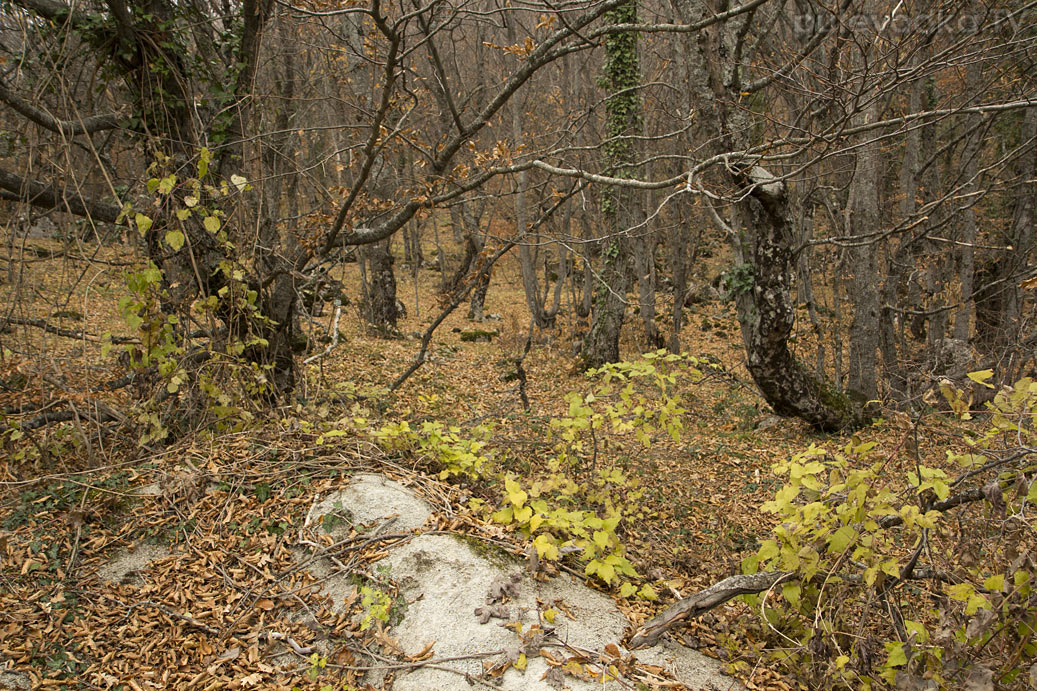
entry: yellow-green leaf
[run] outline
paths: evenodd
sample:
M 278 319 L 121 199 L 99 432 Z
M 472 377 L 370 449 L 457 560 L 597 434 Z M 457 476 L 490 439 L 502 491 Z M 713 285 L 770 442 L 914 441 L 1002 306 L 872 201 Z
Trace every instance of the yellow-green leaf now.
M 970 596 L 966 604 L 965 613 L 968 617 L 974 614 L 980 609 L 991 609 L 991 604 L 989 600 L 986 596 L 979 594 L 975 594 Z
M 210 151 L 207 147 L 203 147 L 199 152 L 198 175 L 199 179 L 205 177 L 208 171 L 208 163 L 212 160 L 212 155 Z
M 656 592 L 650 585 L 646 584 L 639 590 L 639 596 L 647 600 L 651 601 L 655 601 L 659 598 Z
M 988 388 L 992 389 L 995 387 L 987 382 L 993 375 L 993 371 L 989 369 L 967 373 L 968 378 L 977 383 Z
M 203 224 L 206 230 L 211 233 L 216 233 L 221 228 L 221 223 L 219 219 L 215 216 L 206 216 L 203 221 Z
M 843 526 L 831 535 L 828 549 L 829 553 L 842 553 L 854 542 L 858 535 L 857 531 L 850 526 Z
M 615 577 L 615 570 L 612 565 L 602 562 L 598 562 L 596 573 L 605 583 L 610 584 Z
M 796 583 L 785 583 L 782 588 L 782 593 L 786 600 L 794 607 L 798 607 L 800 602 L 801 586 Z
M 907 658 L 903 643 L 899 642 L 887 642 L 885 645 L 888 652 L 886 666 L 891 667 L 901 666 L 907 664 Z
M 230 178 L 231 181 L 240 192 L 244 191 L 247 185 L 247 179 L 241 175 L 233 174 Z
M 141 213 L 137 213 L 134 220 L 140 234 L 143 235 L 152 227 L 153 223 L 151 218 Z
M 542 534 L 537 536 L 533 543 L 537 551 L 539 558 L 551 561 L 557 560 L 559 556 L 559 551 L 554 537 L 548 534 Z
M 172 230 L 165 233 L 165 242 L 175 251 L 179 251 L 185 243 L 185 235 L 181 232 L 176 230 Z

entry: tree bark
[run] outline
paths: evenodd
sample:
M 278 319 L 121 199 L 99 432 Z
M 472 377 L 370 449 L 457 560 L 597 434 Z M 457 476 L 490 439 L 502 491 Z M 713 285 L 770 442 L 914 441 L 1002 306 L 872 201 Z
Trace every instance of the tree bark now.
M 605 191 L 602 205 L 608 236 L 602 246 L 603 267 L 593 306 L 591 328 L 583 342 L 581 361 L 584 368 L 594 368 L 620 359 L 619 338 L 625 315 L 627 293 L 632 286 L 633 256 L 631 232 L 643 232 L 645 216 L 641 191 L 626 187 L 614 187 Z M 637 138 L 643 134 L 640 64 L 638 54 L 638 36 L 636 32 L 620 32 L 609 35 L 606 40 L 605 75 L 610 93 L 606 103 L 606 127 L 609 138 L 604 145 L 607 170 L 617 177 L 636 178 L 639 173 L 637 163 L 638 153 Z M 607 14 L 606 21 L 610 23 L 638 23 L 637 0 L 632 0 Z
M 399 316 L 396 295 L 396 282 L 393 268 L 394 260 L 389 247 L 389 241 L 372 246 L 368 251 L 369 265 L 369 299 L 367 307 L 367 319 L 382 335 L 389 336 L 395 335 Z
M 879 240 L 873 235 L 879 226 L 880 149 L 878 141 L 868 141 L 858 148 L 856 164 L 851 182 L 846 213 L 846 230 L 854 245 L 847 249 L 847 266 L 852 273 L 850 294 L 854 310 L 850 331 L 848 388 L 868 401 L 878 397 L 877 378 L 877 354 L 879 343 L 879 273 L 877 244 Z M 880 115 L 876 96 L 868 92 L 862 97 L 873 99 L 863 112 L 862 123 L 878 121 Z
M 753 286 L 745 305 L 740 302 L 739 317 L 748 349 L 748 369 L 767 401 L 778 415 L 801 418 L 822 431 L 834 431 L 856 423 L 858 415 L 853 404 L 842 395 L 811 375 L 792 355 L 788 348 L 788 339 L 794 323 L 794 311 L 790 293 L 791 249 L 795 237 L 789 214 L 787 186 L 758 165 L 750 170 L 742 181 L 744 185 L 751 185 L 749 194 L 742 204 L 754 274 Z
M 1037 192 L 1030 181 L 1037 177 L 1037 108 L 1026 109 L 1020 128 L 1018 145 L 1023 148 L 1017 159 L 1014 172 L 1018 182 L 1013 191 L 1011 222 L 1007 232 L 995 236 L 1004 249 L 996 251 L 982 262 L 976 275 L 975 310 L 977 340 L 983 351 L 1000 359 L 1012 350 L 1012 344 L 1020 342 L 1025 323 L 1023 307 L 1026 300 L 1025 293 L 1018 284 L 1026 276 L 1033 275 L 1032 260 L 1037 242 Z

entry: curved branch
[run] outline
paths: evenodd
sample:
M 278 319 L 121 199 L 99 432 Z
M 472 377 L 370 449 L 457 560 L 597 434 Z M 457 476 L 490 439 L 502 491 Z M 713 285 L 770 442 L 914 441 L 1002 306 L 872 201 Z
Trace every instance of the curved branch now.
M 9 89 L 4 83 L 0 80 L 0 101 L 4 102 L 12 109 L 38 125 L 54 132 L 70 137 L 82 134 L 87 134 L 105 130 L 115 129 L 120 126 L 120 118 L 115 114 L 102 114 L 76 120 L 61 120 L 20 97 Z
M 69 19 L 74 24 L 81 24 L 86 21 L 86 17 L 80 11 L 75 11 L 67 4 L 54 0 L 13 0 L 15 4 L 44 18 L 59 23 Z
M 754 574 L 731 576 L 693 595 L 678 601 L 637 629 L 630 638 L 628 648 L 633 649 L 649 647 L 657 643 L 661 635 L 681 621 L 694 618 L 738 596 L 762 592 L 794 576 L 794 572 L 772 571 Z
M 416 371 L 427 361 L 427 352 L 433 334 L 436 329 L 460 304 L 469 294 L 474 287 L 480 283 L 484 278 L 488 278 L 492 268 L 499 259 L 518 243 L 514 240 L 510 240 L 485 262 L 476 275 L 462 290 L 458 291 L 453 300 L 428 327 L 422 337 L 419 352 L 412 363 L 394 382 L 389 388 L 389 392 L 394 392 Z
M 18 200 L 38 207 L 63 211 L 91 219 L 116 224 L 122 211 L 119 206 L 82 197 L 77 191 L 68 189 L 62 190 L 0 170 L 0 188 L 16 195 Z
M 60 422 L 67 422 L 81 419 L 98 424 L 106 422 L 124 420 L 124 417 L 102 404 L 98 403 L 96 414 L 80 411 L 74 408 L 63 410 L 53 410 L 17 424 L 18 430 L 29 431 Z
M 675 602 L 636 630 L 631 636 L 628 647 L 634 649 L 654 646 L 664 633 L 683 621 L 694 618 L 740 595 L 759 593 L 796 576 L 795 572 L 781 571 L 769 571 L 753 574 L 731 576 L 695 594 Z M 985 496 L 983 488 L 973 488 L 932 504 L 931 510 L 944 512 L 963 505 L 984 500 Z M 905 569 L 899 581 L 936 579 L 946 582 L 957 582 L 957 578 L 952 574 L 927 568 Z M 884 517 L 878 521 L 882 529 L 903 525 L 903 518 L 898 514 Z

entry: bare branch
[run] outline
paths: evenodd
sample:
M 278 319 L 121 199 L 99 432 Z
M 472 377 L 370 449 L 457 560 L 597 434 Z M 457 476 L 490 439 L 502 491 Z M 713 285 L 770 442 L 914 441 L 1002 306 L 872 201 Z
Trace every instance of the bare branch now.
M 78 24 L 83 22 L 87 19 L 81 12 L 75 11 L 68 5 L 54 0 L 14 0 L 14 4 L 31 11 L 44 18 L 57 22 L 64 22 L 67 18 L 71 20 L 73 24 Z
M 42 319 L 32 319 L 15 317 L 11 316 L 4 319 L 5 323 L 34 327 L 59 336 L 81 340 L 100 342 L 101 338 L 95 335 L 81 330 L 77 331 L 54 326 Z M 111 342 L 118 344 L 137 344 L 141 341 L 136 338 L 130 337 L 111 336 Z
M 36 181 L 26 179 L 6 171 L 0 170 L 0 188 L 16 195 L 19 200 L 41 208 L 54 209 L 99 221 L 117 223 L 122 210 L 119 206 L 96 200 L 87 199 L 81 196 L 77 190 L 69 189 L 59 190 Z
M 634 649 L 649 647 L 657 643 L 662 634 L 682 621 L 694 618 L 738 596 L 762 592 L 796 575 L 792 572 L 772 571 L 753 574 L 732 576 L 723 580 L 696 594 L 678 601 L 667 608 L 635 631 L 629 640 L 628 647 Z
M 0 99 L 12 109 L 40 126 L 68 137 L 118 128 L 120 124 L 120 117 L 115 114 L 102 114 L 76 120 L 61 120 L 21 98 L 0 81 Z

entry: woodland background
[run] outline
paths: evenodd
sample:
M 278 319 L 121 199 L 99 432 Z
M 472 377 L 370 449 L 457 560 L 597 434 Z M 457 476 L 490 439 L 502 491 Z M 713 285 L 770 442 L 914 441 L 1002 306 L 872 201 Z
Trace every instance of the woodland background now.
M 1031 684 L 1035 610 L 1030 589 L 1034 464 L 1037 160 L 1037 3 L 757 0 L 736 3 L 644 0 L 360 2 L 15 0 L 0 5 L 0 206 L 4 240 L 1 319 L 6 595 L 13 604 L 43 591 L 63 617 L 104 618 L 110 607 L 76 589 L 91 529 L 96 550 L 131 539 L 147 515 L 173 543 L 198 534 L 198 487 L 236 477 L 258 514 L 301 489 L 285 475 L 301 471 L 314 489 L 349 469 L 393 462 L 447 483 L 474 528 L 536 552 L 545 569 L 574 568 L 628 600 L 634 640 L 651 638 L 736 596 L 708 636 L 750 684 L 763 663 L 776 684 L 994 687 Z M 71 631 L 31 626 L 32 615 L 12 605 L 5 656 L 54 680 L 85 679 L 107 665 Z M 283 500 L 284 515 L 235 533 L 216 521 L 202 531 L 217 546 L 273 535 L 299 519 Z M 168 506 L 133 503 L 129 487 L 157 477 L 171 487 Z M 730 576 L 723 598 L 703 608 L 680 596 Z M 652 621 L 659 593 L 678 602 Z

